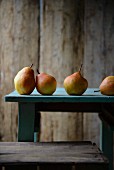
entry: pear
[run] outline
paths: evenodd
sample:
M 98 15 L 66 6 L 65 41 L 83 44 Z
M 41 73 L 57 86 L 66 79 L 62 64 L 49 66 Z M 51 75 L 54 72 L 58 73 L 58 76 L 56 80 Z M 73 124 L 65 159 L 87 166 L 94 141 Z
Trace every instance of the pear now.
M 100 85 L 100 88 L 99 86 L 100 92 L 104 95 L 114 95 L 114 76 L 109 76 L 105 78 Z
M 14 85 L 17 92 L 22 95 L 28 95 L 32 93 L 35 87 L 35 84 L 34 71 L 32 68 L 33 64 L 29 67 L 25 67 L 17 73 L 17 74 L 14 79 Z
M 64 82 L 63 84 L 66 91 L 69 95 L 82 95 L 86 90 L 88 86 L 88 82 L 87 81 L 81 74 L 82 63 L 81 66 L 78 72 L 76 72 L 69 76 L 65 78 Z
M 43 95 L 51 95 L 55 92 L 57 84 L 56 79 L 52 76 L 46 73 L 39 73 L 39 72 L 37 69 L 38 74 L 36 76 L 36 88 L 39 93 Z

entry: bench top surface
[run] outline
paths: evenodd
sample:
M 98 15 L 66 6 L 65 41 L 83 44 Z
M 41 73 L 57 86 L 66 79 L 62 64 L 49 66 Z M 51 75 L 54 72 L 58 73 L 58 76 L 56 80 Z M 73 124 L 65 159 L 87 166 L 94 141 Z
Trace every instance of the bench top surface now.
M 97 144 L 92 144 L 91 142 L 87 142 L 81 141 L 83 142 L 46 142 L 42 143 L 24 142 L 1 142 L 0 145 L 0 165 L 16 164 L 20 164 L 29 163 L 29 164 L 33 163 L 38 165 L 44 163 L 61 163 L 72 164 L 83 163 L 81 164 L 90 163 L 95 163 L 101 164 L 105 163 L 108 164 L 108 162 L 107 158 L 105 158 L 101 151 L 100 151 L 96 145 Z
M 76 102 L 97 102 L 95 103 L 99 102 L 103 103 L 105 102 L 110 103 L 114 103 L 114 96 L 109 96 L 103 95 L 99 92 L 94 92 L 94 91 L 99 89 L 95 88 L 88 88 L 83 95 L 79 96 L 69 95 L 67 94 L 64 88 L 57 88 L 54 94 L 52 95 L 42 95 L 37 92 L 36 89 L 29 95 L 20 95 L 15 91 L 14 91 L 11 93 L 5 96 L 4 98 L 6 102 L 67 102 L 71 103 Z

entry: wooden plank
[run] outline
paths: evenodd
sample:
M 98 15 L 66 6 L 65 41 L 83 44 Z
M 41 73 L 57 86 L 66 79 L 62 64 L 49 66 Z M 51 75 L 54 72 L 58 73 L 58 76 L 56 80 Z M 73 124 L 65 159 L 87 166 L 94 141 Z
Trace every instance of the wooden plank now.
M 44 164 L 63 164 L 76 165 L 77 163 L 84 164 L 99 164 L 103 165 L 103 164 L 107 165 L 108 164 L 108 160 L 106 159 L 102 153 L 95 144 L 93 144 L 90 142 L 56 142 L 50 143 L 52 142 L 47 143 L 45 142 L 39 143 L 35 143 L 25 142 L 27 143 L 21 142 L 15 142 L 13 143 L 8 142 L 4 143 L 0 143 L 0 165 L 20 165 L 33 164 L 37 165 Z
M 102 79 L 102 75 L 104 74 L 104 63 L 105 59 L 102 54 L 102 52 L 103 46 L 102 48 L 103 42 L 102 36 L 103 30 L 102 23 L 103 13 L 103 9 L 102 5 L 103 1 L 101 0 L 97 2 L 94 0 L 92 0 L 92 3 L 90 3 L 90 0 L 85 0 L 85 13 L 84 17 L 85 23 L 85 33 L 84 60 L 84 75 L 86 76 L 89 83 L 89 87 L 99 87 L 100 83 Z M 100 122 L 97 114 L 95 113 L 91 114 L 85 113 L 83 118 L 84 118 L 83 130 L 84 132 L 83 137 L 84 135 L 84 140 L 87 140 L 88 138 L 93 141 L 97 143 L 99 146 L 100 128 Z
M 101 83 L 103 78 L 109 75 L 113 75 L 114 73 L 114 64 L 113 60 L 114 50 L 113 46 L 114 42 L 114 28 L 113 30 L 114 24 L 113 22 L 114 14 L 113 10 L 114 6 L 114 1 L 110 0 L 109 1 L 105 0 L 104 1 L 100 0 L 98 1 L 94 0 L 90 1 L 91 0 L 85 0 L 85 12 L 84 19 L 85 37 L 84 42 L 85 40 L 84 51 L 84 74 L 87 79 L 89 83 L 89 87 L 99 87 L 100 83 Z M 89 139 L 96 142 L 99 146 L 100 126 L 100 122 L 97 115 L 95 114 L 91 115 L 87 114 L 84 114 L 84 127 L 83 125 L 84 131 L 84 140 Z
M 3 96 L 10 92 L 14 90 L 14 86 L 13 81 L 14 77 L 19 70 L 26 66 L 30 66 L 32 62 L 34 65 L 33 67 L 35 71 L 38 65 L 37 60 L 38 62 L 38 5 L 39 1 L 35 0 L 34 1 L 26 0 L 19 0 L 21 1 L 15 0 L 16 1 L 11 0 L 9 1 L 1 1 L 0 4 L 0 35 L 1 39 L 0 44 L 0 94 L 0 132 L 1 140 L 4 141 L 16 141 L 17 139 L 17 121 L 18 105 L 15 103 L 4 103 Z
M 0 6 L 0 17 L 1 15 L 0 24 L 0 36 L 2 41 L 0 41 L 0 58 L 1 62 L 0 73 L 0 82 L 1 100 L 1 107 L 0 105 L 1 110 L 0 129 L 1 136 L 1 140 L 6 140 L 7 139 L 11 140 L 12 138 L 12 136 L 10 136 L 10 130 L 12 130 L 11 125 L 11 116 L 12 118 L 11 111 L 11 103 L 5 105 L 2 99 L 3 95 L 5 95 L 6 92 L 10 92 L 10 90 L 14 90 L 11 87 L 11 85 L 9 83 L 12 79 L 11 69 L 12 61 L 10 58 L 10 56 L 12 56 L 13 51 L 12 50 L 12 41 L 11 32 L 10 32 L 12 29 L 11 25 L 13 17 L 12 16 L 12 11 L 11 9 L 12 5 L 12 1 L 8 2 L 4 3 L 6 2 L 1 1 Z M 5 139 L 4 138 L 4 136 L 8 136 Z M 6 11 L 5 15 L 4 16 L 4 11 Z M 10 52 L 10 54 L 9 55 L 8 49 Z M 6 125 L 4 128 L 2 127 L 5 125 Z M 9 61 L 8 59 L 9 57 Z M 6 26 L 7 25 L 9 26 Z M 5 87 L 7 88 L 4 88 Z
M 57 1 L 49 0 L 41 0 L 41 29 L 40 36 L 41 34 L 40 45 L 40 72 L 46 72 L 54 76 L 57 80 L 57 87 L 63 87 L 63 82 L 65 77 L 69 75 L 78 70 L 83 59 L 83 41 L 84 35 L 83 28 L 83 20 L 84 10 L 83 5 L 84 5 L 83 1 L 73 0 L 55 0 Z M 41 113 L 41 141 L 66 140 L 82 140 L 82 114 L 75 113 L 73 116 L 70 112 L 63 113 L 59 112 L 54 114 L 49 112 L 45 113 Z

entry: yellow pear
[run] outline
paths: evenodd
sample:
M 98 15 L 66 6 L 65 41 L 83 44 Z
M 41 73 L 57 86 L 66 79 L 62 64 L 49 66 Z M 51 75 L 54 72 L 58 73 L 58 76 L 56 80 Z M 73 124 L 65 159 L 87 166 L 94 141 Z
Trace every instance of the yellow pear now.
M 114 76 L 109 76 L 105 78 L 100 85 L 100 86 L 99 89 L 100 87 L 100 92 L 104 95 L 114 95 Z
M 25 67 L 17 73 L 17 74 L 14 79 L 14 85 L 17 92 L 22 95 L 27 95 L 32 93 L 35 87 L 35 84 L 34 71 L 32 68 L 33 64 L 29 67 Z
M 52 76 L 46 73 L 39 73 L 38 69 L 37 71 L 38 73 L 36 77 L 36 88 L 39 93 L 43 95 L 51 95 L 55 92 L 57 84 L 56 79 Z
M 81 72 L 82 64 L 78 72 L 76 72 L 69 76 L 65 78 L 64 82 L 63 84 L 66 91 L 69 95 L 82 95 L 86 90 L 88 86 L 88 83 L 86 79 L 81 75 Z

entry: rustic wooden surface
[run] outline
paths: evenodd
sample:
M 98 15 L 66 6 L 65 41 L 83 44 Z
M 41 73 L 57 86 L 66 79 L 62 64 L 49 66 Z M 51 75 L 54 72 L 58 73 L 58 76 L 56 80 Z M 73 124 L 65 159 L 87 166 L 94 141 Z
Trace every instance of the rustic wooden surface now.
M 69 166 L 76 166 L 76 169 L 78 170 L 77 166 L 78 167 L 83 166 L 83 169 L 86 170 L 86 165 L 90 168 L 94 169 L 97 168 L 102 170 L 104 169 L 102 168 L 107 169 L 108 165 L 108 161 L 101 152 L 96 145 L 91 143 L 92 142 L 56 142 L 50 143 L 52 142 L 45 143 L 47 142 L 41 143 L 35 143 L 25 142 L 27 143 L 21 142 L 22 143 L 16 142 L 12 142 L 14 143 L 8 142 L 3 142 L 5 143 L 0 143 L 0 165 L 25 165 L 28 163 L 30 166 L 31 164 L 38 165 L 48 165 L 52 164 L 54 169 L 54 165 L 56 169 L 56 164 Z
M 5 1 L 1 0 L 0 3 L 0 66 L 0 140 L 5 141 L 16 141 L 17 123 L 16 118 L 18 110 L 16 103 L 5 103 L 2 97 L 13 90 L 14 90 L 13 79 L 16 73 L 23 67 L 34 63 L 34 70 L 40 64 L 40 71 L 45 71 L 55 76 L 58 82 L 58 87 L 63 86 L 63 81 L 66 76 L 69 75 L 78 69 L 81 63 L 83 62 L 83 73 L 89 83 L 89 87 L 98 87 L 104 77 L 108 75 L 114 74 L 114 64 L 113 60 L 114 50 L 113 46 L 114 42 L 114 21 L 113 23 L 114 14 L 113 10 L 114 4 L 113 0 L 95 1 L 97 0 L 84 0 L 80 1 L 76 0 L 67 1 L 63 0 L 42 0 L 41 21 L 40 25 L 41 29 L 40 36 L 40 42 L 39 40 L 38 2 L 36 1 L 27 0 L 13 1 L 14 0 Z M 41 140 L 49 141 L 56 140 L 77 140 L 82 139 L 87 140 L 91 140 L 99 144 L 99 120 L 97 114 L 86 114 L 74 113 L 76 114 L 66 113 L 63 114 L 59 112 L 60 113 L 42 113 L 42 118 L 41 123 L 42 133 Z M 40 59 L 38 57 L 40 52 Z M 40 51 L 39 48 L 39 44 L 40 43 Z
M 78 70 L 83 60 L 83 32 L 84 34 L 83 25 L 83 16 L 84 14 L 83 1 L 71 0 L 72 1 L 66 0 L 56 0 L 56 2 L 52 0 L 42 0 L 41 13 L 41 41 L 40 45 L 41 49 L 40 54 L 40 71 L 49 73 L 53 75 L 57 79 L 58 87 L 63 87 L 63 82 L 66 76 L 67 76 Z M 66 112 L 66 113 L 46 113 L 41 113 L 41 141 L 66 140 L 81 140 L 83 136 L 83 117 L 82 113 L 74 113 L 74 114 Z
M 17 127 L 17 112 L 18 114 L 17 106 L 16 104 L 6 103 L 4 101 L 3 96 L 8 93 L 14 90 L 14 86 L 13 81 L 14 77 L 19 70 L 26 66 L 28 66 L 32 64 L 30 63 L 34 63 L 34 67 L 33 65 L 34 71 L 38 65 L 38 4 L 37 0 L 33 1 L 29 0 L 20 1 L 16 0 L 16 1 L 11 0 L 7 1 L 1 0 L 0 3 L 0 57 L 0 110 L 0 139 L 3 141 L 15 141 L 16 139 Z

